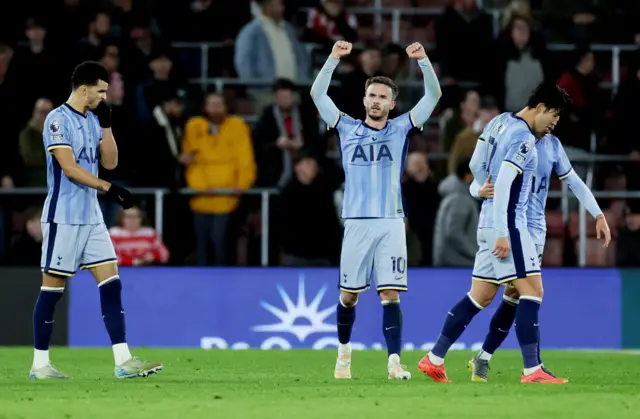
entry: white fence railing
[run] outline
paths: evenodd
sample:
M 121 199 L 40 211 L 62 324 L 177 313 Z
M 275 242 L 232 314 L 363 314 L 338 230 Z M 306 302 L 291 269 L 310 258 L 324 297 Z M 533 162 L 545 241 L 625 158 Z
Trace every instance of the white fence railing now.
M 216 77 L 212 78 L 208 78 L 208 67 L 210 51 L 225 46 L 220 43 L 191 43 L 177 42 L 172 44 L 174 48 L 181 49 L 197 49 L 200 53 L 200 76 L 190 80 L 191 83 L 200 85 L 203 91 L 206 91 L 209 86 L 215 86 L 218 91 L 222 91 L 225 86 L 231 86 L 238 85 L 247 86 L 266 87 L 272 84 L 273 80 L 252 79 L 250 80 L 245 79 Z M 636 51 L 639 47 L 632 45 L 623 45 L 595 44 L 590 46 L 592 51 L 601 52 L 611 52 L 611 82 L 602 82 L 600 86 L 611 90 L 612 95 L 616 94 L 621 80 L 620 73 L 620 57 L 622 52 Z M 547 46 L 550 51 L 571 51 L 576 49 L 576 46 L 572 44 L 550 44 Z M 417 80 L 398 81 L 398 87 L 421 87 L 422 83 Z M 306 44 L 307 49 L 310 53 L 320 46 L 313 44 Z M 473 87 L 475 83 L 462 81 L 458 85 Z M 310 86 L 312 81 L 302 81 L 297 83 L 306 86 Z M 436 46 L 428 44 L 426 49 L 431 49 Z M 410 65 L 409 69 L 415 71 L 414 67 Z M 335 81 L 333 85 L 339 85 Z
M 256 195 L 261 197 L 261 223 L 262 227 L 261 244 L 261 266 L 268 266 L 269 254 L 269 226 L 270 210 L 269 199 L 271 195 L 275 195 L 279 193 L 278 189 L 256 188 L 245 191 L 244 195 Z M 185 188 L 175 191 L 159 188 L 130 188 L 131 192 L 137 195 L 153 195 L 155 200 L 155 228 L 158 234 L 162 237 L 164 221 L 164 200 L 166 195 L 178 193 L 185 196 L 202 194 L 202 191 Z M 589 186 L 591 186 L 593 175 L 593 165 L 598 162 L 615 162 L 628 161 L 628 156 L 620 155 L 608 156 L 589 155 L 591 156 L 571 159 L 573 163 L 588 163 L 590 166 L 586 181 Z M 579 205 L 579 266 L 586 266 L 586 242 L 587 232 L 586 211 L 583 205 Z M 612 199 L 640 199 L 640 191 L 594 191 L 595 198 Z M 0 189 L 0 195 L 44 195 L 48 192 L 46 188 L 15 188 L 13 189 Z M 568 220 L 569 210 L 569 200 L 574 198 L 564 186 L 561 191 L 550 191 L 549 197 L 561 199 L 564 219 Z M 443 160 L 447 158 L 447 154 L 435 153 L 430 155 L 431 160 Z M 236 195 L 235 190 L 217 190 L 214 195 Z

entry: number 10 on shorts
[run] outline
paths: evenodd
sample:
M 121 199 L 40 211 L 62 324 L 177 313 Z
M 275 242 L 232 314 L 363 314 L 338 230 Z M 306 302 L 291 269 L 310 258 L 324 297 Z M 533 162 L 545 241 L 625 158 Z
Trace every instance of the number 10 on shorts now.
M 405 272 L 406 266 L 406 262 L 405 258 L 401 257 L 391 257 L 392 265 L 392 271 L 395 275 L 395 273 L 404 274 Z

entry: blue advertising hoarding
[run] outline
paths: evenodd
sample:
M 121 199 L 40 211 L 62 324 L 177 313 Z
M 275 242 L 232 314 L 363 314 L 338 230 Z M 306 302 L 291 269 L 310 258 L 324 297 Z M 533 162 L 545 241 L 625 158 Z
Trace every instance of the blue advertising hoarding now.
M 319 349 L 337 347 L 335 308 L 338 298 L 338 270 L 334 268 L 124 268 L 120 270 L 123 283 L 123 302 L 127 318 L 127 337 L 130 345 L 167 348 L 244 349 L 251 348 L 274 349 L 310 348 Z M 550 349 L 588 348 L 599 349 L 621 349 L 621 274 L 616 269 L 545 269 L 543 276 L 545 292 L 540 318 L 542 347 Z M 468 291 L 470 284 L 470 269 L 417 269 L 409 270 L 409 292 L 401 295 L 404 318 L 403 344 L 405 349 L 428 350 L 434 343 L 448 310 Z M 69 347 L 101 347 L 110 345 L 101 317 L 98 291 L 95 282 L 86 272 L 71 280 L 69 311 Z M 355 349 L 384 349 L 381 305 L 375 291 L 361 293 L 352 340 Z M 490 318 L 499 303 L 498 297 L 490 306 L 478 315 L 453 349 L 478 348 L 487 331 Z M 511 333 L 504 344 L 504 348 L 517 348 L 515 333 Z

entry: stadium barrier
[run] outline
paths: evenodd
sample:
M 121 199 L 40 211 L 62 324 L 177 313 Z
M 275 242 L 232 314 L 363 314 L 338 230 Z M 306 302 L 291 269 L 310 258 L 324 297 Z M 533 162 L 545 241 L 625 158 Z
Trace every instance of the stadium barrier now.
M 0 346 L 33 346 L 33 339 L 32 318 L 35 303 L 39 293 L 42 282 L 42 275 L 39 268 L 14 268 L 6 267 L 0 269 L 0 287 L 3 296 L 0 308 Z M 69 295 L 68 291 L 58 303 L 54 319 L 55 325 L 51 344 L 58 346 L 68 345 L 68 316 Z M 95 287 L 95 281 L 91 280 Z
M 232 349 L 258 349 L 335 348 L 337 344 L 335 320 L 338 270 L 333 268 L 122 268 L 123 296 L 127 319 L 128 340 L 132 346 L 175 348 Z M 596 269 L 550 269 L 544 269 L 545 300 L 540 316 L 542 346 L 546 349 L 605 349 L 640 348 L 640 270 Z M 447 311 L 469 289 L 470 269 L 413 269 L 409 270 L 409 292 L 401 296 L 404 318 L 403 345 L 405 349 L 427 350 L 434 344 Z M 109 341 L 101 320 L 98 289 L 88 273 L 83 272 L 69 283 L 69 347 L 109 347 Z M 357 319 L 353 334 L 353 346 L 358 349 L 384 349 L 384 340 L 381 328 L 382 309 L 374 291 L 362 293 L 357 310 Z M 487 331 L 490 318 L 500 302 L 498 297 L 467 329 L 453 349 L 478 349 Z M 517 349 L 515 333 L 511 333 L 504 344 L 504 348 Z M 33 298 L 22 303 L 24 313 L 31 309 Z M 32 284 L 34 295 L 38 285 Z M 33 275 L 26 269 L 25 276 Z
M 245 195 L 256 195 L 261 197 L 261 223 L 262 227 L 261 244 L 261 266 L 268 267 L 269 251 L 269 225 L 270 211 L 269 200 L 271 195 L 277 195 L 280 190 L 272 188 L 254 188 L 244 192 Z M 155 218 L 154 228 L 162 238 L 164 220 L 164 213 L 163 209 L 165 196 L 175 193 L 188 196 L 202 193 L 201 191 L 185 188 L 174 191 L 158 188 L 130 188 L 131 192 L 137 195 L 149 195 L 154 196 Z M 603 155 L 589 154 L 570 157 L 576 167 L 580 163 L 588 163 L 588 170 L 585 181 L 588 187 L 592 187 L 595 162 L 619 162 L 628 161 L 629 157 L 625 155 Z M 578 266 L 586 267 L 587 229 L 587 214 L 584 206 L 579 204 L 579 225 L 580 229 L 579 240 Z M 561 198 L 561 206 L 565 223 L 569 218 L 569 202 L 575 198 L 564 183 L 560 191 L 549 191 L 549 198 Z M 640 191 L 593 191 L 595 198 L 614 199 L 640 199 Z M 46 196 L 47 188 L 15 188 L 13 189 L 0 189 L 0 195 L 39 195 Z M 429 153 L 429 160 L 446 160 L 448 156 L 446 153 Z M 217 195 L 236 195 L 237 191 L 220 189 L 210 194 Z
M 211 50 L 229 46 L 222 43 L 208 42 L 175 42 L 171 44 L 176 49 L 185 51 L 194 50 L 200 51 L 198 59 L 200 65 L 199 76 L 188 80 L 195 85 L 200 85 L 202 91 L 208 91 L 210 86 L 215 86 L 216 91 L 224 91 L 225 86 L 241 86 L 270 87 L 274 80 L 254 79 L 245 79 L 218 77 L 208 78 Z M 611 82 L 601 82 L 600 87 L 611 90 L 612 97 L 616 94 L 621 81 L 621 53 L 626 52 L 632 52 L 638 49 L 636 45 L 618 44 L 594 44 L 589 47 L 595 52 L 611 52 Z M 390 10 L 384 9 L 379 13 L 387 13 L 393 15 L 394 28 L 399 25 L 400 17 L 404 13 L 415 12 L 412 14 L 419 14 L 420 9 L 394 9 L 393 14 Z M 577 47 L 573 44 L 552 43 L 547 46 L 548 50 L 559 52 L 574 51 Z M 421 89 L 423 85 L 421 80 L 408 79 L 397 82 L 399 88 L 412 88 Z M 324 47 L 317 44 L 307 43 L 305 46 L 310 55 L 315 51 Z M 470 88 L 477 87 L 477 83 L 466 81 L 460 81 L 457 85 Z M 313 80 L 296 82 L 301 86 L 310 87 Z M 393 30 L 393 42 L 398 43 L 400 39 L 396 29 Z M 408 66 L 410 75 L 415 75 L 417 70 L 414 66 Z M 435 50 L 435 44 L 425 44 L 427 51 Z M 339 82 L 333 81 L 332 86 L 338 86 Z M 369 13 L 373 13 L 375 9 L 366 9 Z M 363 46 L 359 44 L 355 44 L 356 49 Z

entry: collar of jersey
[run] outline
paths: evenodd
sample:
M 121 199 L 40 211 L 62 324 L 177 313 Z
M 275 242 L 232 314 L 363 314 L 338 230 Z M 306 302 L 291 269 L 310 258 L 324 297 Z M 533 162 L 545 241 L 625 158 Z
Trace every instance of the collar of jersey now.
M 509 114 L 514 118 L 523 122 L 527 127 L 532 134 L 537 138 L 535 134 L 527 122 L 522 118 L 518 116 L 513 112 Z
M 367 128 L 376 131 L 382 131 L 388 127 L 389 123 L 389 121 L 387 120 L 384 127 L 380 129 L 373 127 L 369 126 L 365 121 L 362 121 L 362 125 Z
M 72 107 L 67 103 L 64 103 L 65 106 L 72 112 L 83 117 L 84 118 L 86 118 L 86 114 L 83 113 L 77 110 Z

